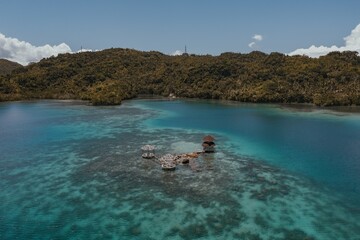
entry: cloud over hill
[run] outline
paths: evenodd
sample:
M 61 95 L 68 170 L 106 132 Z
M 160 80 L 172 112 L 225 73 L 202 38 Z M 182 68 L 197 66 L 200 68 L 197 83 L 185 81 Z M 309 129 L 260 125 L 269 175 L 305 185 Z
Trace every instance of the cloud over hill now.
M 306 55 L 310 57 L 317 57 L 325 55 L 333 51 L 341 51 L 339 52 L 348 51 L 355 51 L 360 52 L 360 24 L 359 24 L 352 30 L 350 35 L 344 38 L 345 43 L 344 46 L 340 46 L 340 47 L 334 45 L 330 47 L 324 46 L 323 45 L 316 47 L 318 46 L 313 45 L 308 48 L 301 48 L 289 53 L 290 57 L 292 55 Z
M 35 46 L 27 42 L 18 40 L 17 38 L 6 37 L 4 34 L 0 33 L 0 58 L 6 59 L 12 61 L 17 62 L 23 65 L 27 65 L 31 62 L 37 62 L 44 58 L 52 56 L 56 56 L 61 53 L 66 53 L 71 52 L 71 48 L 67 44 L 63 43 L 57 45 L 51 46 L 47 44 L 43 46 Z

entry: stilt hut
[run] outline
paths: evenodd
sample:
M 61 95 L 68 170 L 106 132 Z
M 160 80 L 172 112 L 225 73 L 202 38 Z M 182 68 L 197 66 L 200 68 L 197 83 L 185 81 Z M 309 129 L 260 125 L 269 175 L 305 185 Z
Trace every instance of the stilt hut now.
M 206 153 L 210 153 L 215 152 L 215 142 L 214 144 L 215 138 L 213 136 L 209 135 L 208 135 L 204 137 L 203 140 L 202 147 L 203 145 L 203 151 Z
M 159 159 L 163 170 L 175 170 L 176 166 L 176 163 L 175 156 L 174 156 L 171 154 L 167 154 L 163 156 Z
M 153 145 L 143 145 L 145 146 L 141 147 L 142 153 L 142 157 L 148 159 L 155 158 L 155 146 Z

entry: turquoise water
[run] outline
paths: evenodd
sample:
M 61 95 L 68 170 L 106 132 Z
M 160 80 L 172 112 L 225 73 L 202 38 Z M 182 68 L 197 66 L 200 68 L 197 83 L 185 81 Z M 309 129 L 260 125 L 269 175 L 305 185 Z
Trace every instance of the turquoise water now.
M 360 112 L 349 114 L 334 112 L 305 107 L 296 110 L 289 108 L 281 108 L 269 105 L 242 104 L 227 102 L 192 101 L 180 102 L 156 101 L 158 102 L 144 102 L 142 106 L 148 106 L 169 113 L 166 117 L 155 118 L 148 121 L 150 127 L 194 129 L 212 132 L 227 136 L 229 140 L 228 144 L 232 144 L 233 151 L 240 155 L 245 155 L 260 159 L 272 164 L 307 176 L 317 181 L 353 197 L 360 199 Z
M 176 101 L 134 100 L 115 107 L 91 107 L 82 102 L 70 101 L 13 102 L 0 104 L 0 239 L 261 239 L 265 240 L 306 239 L 342 239 L 351 240 L 360 239 L 360 114 L 305 108 L 297 109 L 268 105 L 241 104 L 204 101 Z M 164 172 L 154 161 L 141 159 L 140 147 L 145 144 L 156 144 L 157 154 L 190 152 L 200 149 L 203 134 L 213 134 L 217 140 L 217 153 L 203 155 L 195 161 L 199 171 L 194 172 L 187 165 L 179 166 L 175 172 Z

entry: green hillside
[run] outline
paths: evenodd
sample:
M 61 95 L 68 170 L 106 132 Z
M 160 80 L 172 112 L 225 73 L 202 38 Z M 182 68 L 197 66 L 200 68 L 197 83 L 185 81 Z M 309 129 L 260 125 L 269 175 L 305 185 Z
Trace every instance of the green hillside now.
M 224 53 L 219 56 L 197 55 L 170 56 L 157 52 L 144 52 L 126 49 L 109 49 L 97 52 L 86 52 L 75 54 L 64 54 L 46 59 L 26 67 L 17 69 L 10 75 L 0 77 L 0 100 L 35 99 L 51 98 L 56 99 L 84 99 L 89 100 L 94 104 L 119 104 L 124 99 L 132 98 L 139 94 L 154 94 L 167 96 L 172 93 L 179 97 L 217 99 L 223 99 L 250 102 L 299 103 L 313 103 L 319 105 L 360 105 L 360 58 L 356 52 L 334 52 L 317 59 L 301 56 L 288 56 L 278 53 L 267 54 L 255 51 L 248 54 Z

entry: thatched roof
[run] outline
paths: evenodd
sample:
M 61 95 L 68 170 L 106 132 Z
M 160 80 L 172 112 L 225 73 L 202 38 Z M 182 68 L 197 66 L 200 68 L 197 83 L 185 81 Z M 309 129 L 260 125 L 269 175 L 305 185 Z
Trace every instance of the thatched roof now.
M 203 138 L 203 142 L 214 142 L 215 140 L 215 138 L 213 136 L 209 135 L 208 135 Z
M 175 156 L 171 154 L 167 154 L 163 156 L 158 160 L 163 161 L 173 161 L 175 158 Z

